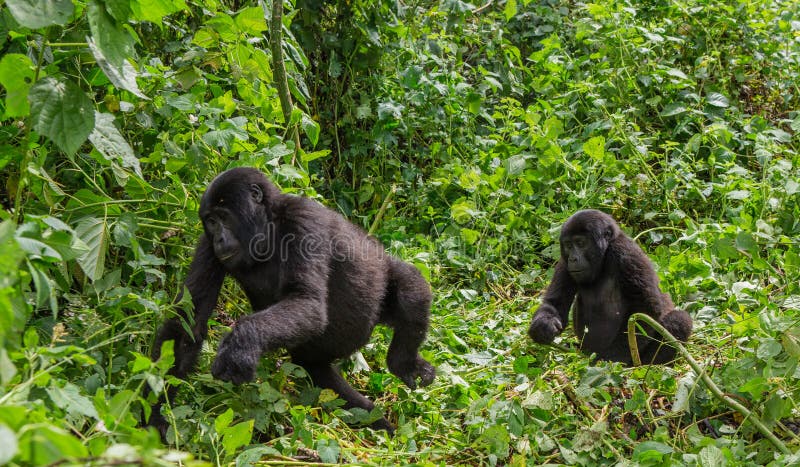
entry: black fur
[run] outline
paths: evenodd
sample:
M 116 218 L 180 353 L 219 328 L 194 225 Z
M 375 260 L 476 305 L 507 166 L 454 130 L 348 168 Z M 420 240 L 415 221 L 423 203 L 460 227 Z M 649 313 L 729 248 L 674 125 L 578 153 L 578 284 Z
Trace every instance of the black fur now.
M 627 339 L 627 323 L 632 313 L 645 313 L 653 317 L 680 341 L 687 342 L 692 330 L 692 321 L 687 312 L 675 308 L 669 296 L 660 291 L 658 277 L 649 259 L 637 244 L 624 234 L 611 216 L 596 210 L 584 210 L 576 213 L 568 219 L 562 227 L 560 238 L 561 257 L 556 265 L 553 279 L 545 294 L 541 305 L 534 315 L 529 330 L 529 335 L 536 343 L 549 344 L 567 326 L 569 309 L 575 299 L 575 307 L 573 325 L 583 351 L 596 354 L 597 358 L 633 364 Z M 642 363 L 668 363 L 675 359 L 676 350 L 663 342 L 654 330 L 645 328 L 646 335 L 637 333 L 637 342 Z
M 350 386 L 333 365 L 334 361 L 348 356 L 367 343 L 376 324 L 381 323 L 394 328 L 394 335 L 387 353 L 387 367 L 408 386 L 426 385 L 434 381 L 435 369 L 417 353 L 427 334 L 432 296 L 430 287 L 415 267 L 386 254 L 381 244 L 337 213 L 310 199 L 283 194 L 258 170 L 251 168 L 235 168 L 222 173 L 213 180 L 201 200 L 200 213 L 205 233 L 200 240 L 186 281 L 194 306 L 194 313 L 185 317 L 192 325 L 193 335 L 187 335 L 178 318 L 166 321 L 155 340 L 153 356 L 157 360 L 163 341 L 175 340 L 175 364 L 171 373 L 182 378 L 192 370 L 203 341 L 207 336 L 207 322 L 216 304 L 225 275 L 230 274 L 239 282 L 255 312 L 236 321 L 231 333 L 223 338 L 211 368 L 214 377 L 239 384 L 254 379 L 256 367 L 262 354 L 280 348 L 288 349 L 294 362 L 304 367 L 316 385 L 334 390 L 346 403 L 346 408 L 357 407 L 370 411 L 375 405 Z M 150 423 L 165 433 L 167 426 L 156 405 Z M 383 417 L 372 426 L 392 432 L 392 425 Z

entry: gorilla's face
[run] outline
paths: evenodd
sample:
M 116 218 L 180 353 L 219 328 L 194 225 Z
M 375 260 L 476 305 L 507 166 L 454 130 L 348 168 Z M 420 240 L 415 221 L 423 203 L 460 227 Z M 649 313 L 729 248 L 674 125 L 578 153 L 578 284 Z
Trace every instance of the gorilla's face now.
M 213 183 L 202 198 L 199 212 L 206 235 L 210 238 L 216 258 L 229 270 L 252 265 L 255 259 L 250 250 L 256 233 L 265 221 L 265 214 L 262 202 L 264 195 L 261 187 L 257 184 L 244 185 L 240 186 L 228 184 L 225 190 L 216 189 Z
M 560 240 L 561 256 L 566 265 L 568 272 L 575 282 L 579 284 L 593 283 L 602 269 L 606 246 L 595 240 L 591 235 L 584 233 L 570 235 L 562 235 Z

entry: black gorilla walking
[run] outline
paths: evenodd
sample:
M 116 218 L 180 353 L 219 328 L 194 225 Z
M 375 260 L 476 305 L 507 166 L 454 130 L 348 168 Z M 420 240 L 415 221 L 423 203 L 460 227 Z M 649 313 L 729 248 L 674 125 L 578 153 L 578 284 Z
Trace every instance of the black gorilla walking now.
M 235 168 L 222 173 L 212 181 L 202 198 L 199 212 L 205 233 L 199 241 L 186 283 L 194 305 L 192 317 L 184 312 L 164 324 L 156 338 L 153 355 L 157 360 L 163 341 L 175 340 L 175 362 L 172 374 L 183 378 L 192 370 L 207 332 L 207 322 L 216 305 L 224 277 L 229 274 L 239 282 L 255 312 L 236 321 L 231 332 L 221 342 L 211 370 L 214 377 L 236 383 L 252 380 L 261 354 L 280 348 L 287 348 L 294 362 L 304 367 L 316 385 L 334 390 L 345 401 L 348 408 L 357 407 L 370 411 L 375 405 L 350 386 L 333 365 L 334 361 L 350 355 L 367 343 L 376 324 L 381 323 L 394 328 L 394 335 L 387 353 L 387 367 L 409 387 L 431 384 L 436 370 L 417 353 L 427 334 L 432 295 L 428 284 L 414 266 L 389 256 L 378 242 L 340 215 L 310 199 L 283 194 L 258 170 L 251 168 Z M 151 421 L 164 435 L 167 425 L 156 404 Z M 392 425 L 383 417 L 372 426 L 392 432 Z M 184 318 L 193 333 L 188 334 L 181 322 Z
M 574 214 L 563 224 L 560 236 L 561 257 L 556 265 L 553 279 L 544 296 L 542 304 L 533 317 L 528 333 L 535 342 L 549 344 L 567 326 L 569 310 L 575 299 L 574 329 L 583 351 L 596 354 L 599 359 L 618 361 L 630 365 L 632 360 L 627 338 L 627 326 L 630 316 L 635 313 L 645 313 L 654 318 L 680 341 L 687 341 L 692 331 L 692 320 L 686 312 L 675 308 L 669 296 L 660 291 L 658 277 L 646 255 L 636 243 L 624 234 L 611 216 L 596 210 L 584 210 Z M 646 335 L 636 335 L 642 363 L 667 363 L 675 359 L 675 349 L 661 341 L 655 331 L 645 326 Z

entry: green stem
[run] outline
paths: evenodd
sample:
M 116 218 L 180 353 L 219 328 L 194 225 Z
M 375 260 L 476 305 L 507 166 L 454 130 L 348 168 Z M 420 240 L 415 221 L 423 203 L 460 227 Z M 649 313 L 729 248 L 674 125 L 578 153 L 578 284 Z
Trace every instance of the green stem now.
M 282 45 L 282 24 L 283 0 L 272 0 L 272 9 L 270 27 L 270 40 L 269 40 L 273 64 L 273 71 L 274 83 L 277 89 L 282 110 L 288 131 L 295 141 L 295 150 L 294 159 L 296 159 L 301 149 L 300 146 L 299 133 L 294 125 L 290 127 L 291 117 L 293 108 L 283 56 Z M 262 2 L 262 7 L 266 16 L 267 10 L 266 3 Z
M 628 338 L 634 365 L 639 366 L 641 362 L 635 337 L 635 328 L 637 321 L 643 321 L 664 337 L 667 344 L 676 349 L 686 360 L 695 372 L 705 384 L 709 390 L 717 399 L 738 412 L 752 423 L 764 437 L 768 439 L 781 453 L 788 455 L 793 454 L 783 442 L 763 423 L 761 419 L 737 401 L 725 395 L 713 381 L 699 364 L 679 341 L 657 321 L 648 315 L 640 313 L 634 313 L 628 321 Z
M 368 232 L 369 235 L 373 235 L 381 221 L 384 214 L 393 196 L 396 191 L 396 185 L 392 184 L 390 191 L 385 198 Z

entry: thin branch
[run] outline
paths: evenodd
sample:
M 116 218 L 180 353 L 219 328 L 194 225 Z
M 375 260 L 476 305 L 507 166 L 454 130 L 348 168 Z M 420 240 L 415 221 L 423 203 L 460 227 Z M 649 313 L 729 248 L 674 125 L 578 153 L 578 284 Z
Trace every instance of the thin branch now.
M 373 235 L 381 221 L 384 214 L 395 192 L 397 187 L 393 184 L 391 187 L 390 191 L 384 199 L 382 204 L 368 232 L 369 235 Z

